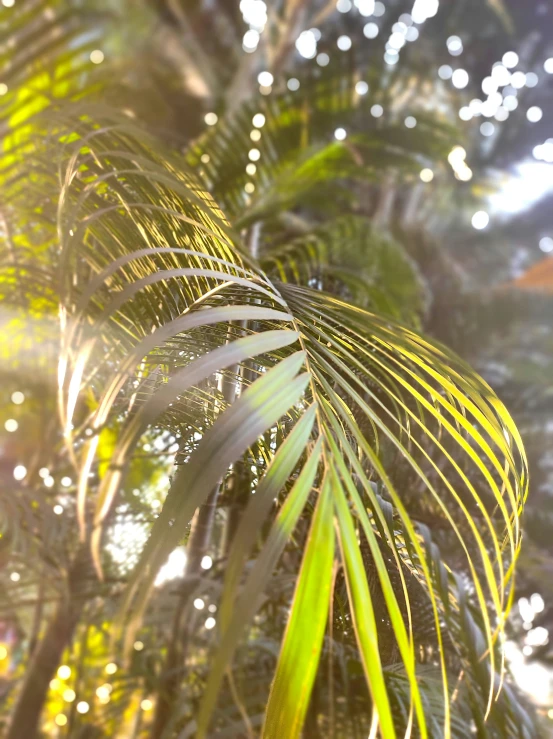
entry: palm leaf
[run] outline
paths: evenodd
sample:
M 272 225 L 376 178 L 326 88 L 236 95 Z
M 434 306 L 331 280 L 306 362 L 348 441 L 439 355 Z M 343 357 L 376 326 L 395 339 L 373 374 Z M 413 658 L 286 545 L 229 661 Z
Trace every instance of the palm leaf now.
M 300 105 L 287 93 L 245 107 L 196 142 L 185 158 L 162 149 L 157 140 L 119 115 L 84 105 L 58 109 L 54 101 L 93 92 L 88 56 L 93 44 L 78 14 L 37 3 L 49 24 L 43 38 L 27 13 L 30 3 L 19 2 L 10 20 L 20 49 L 11 69 L 2 117 L 10 130 L 2 160 L 6 254 L 2 290 L 9 310 L 36 309 L 51 316 L 61 305 L 58 366 L 60 421 L 69 457 L 80 473 L 78 505 L 82 538 L 90 542 L 99 575 L 110 563 L 100 544 L 137 461 L 145 432 L 182 434 L 178 464 L 162 510 L 129 583 L 118 620 L 130 641 L 146 609 L 156 574 L 170 552 L 185 539 L 194 512 L 217 486 L 224 486 L 237 462 L 254 456 L 261 474 L 249 488 L 239 530 L 230 548 L 220 611 L 219 634 L 199 713 L 199 737 L 208 733 L 224 673 L 230 671 L 241 642 L 253 643 L 252 620 L 283 552 L 305 523 L 309 533 L 294 579 L 295 591 L 273 679 L 264 726 L 265 736 L 300 735 L 323 656 L 330 603 L 334 603 L 333 564 L 340 563 L 355 640 L 354 650 L 364 672 L 373 729 L 388 738 L 415 730 L 423 737 L 456 732 L 459 720 L 454 703 L 459 664 L 466 669 L 472 716 L 482 728 L 501 687 L 500 637 L 513 595 L 513 571 L 520 544 L 519 523 L 527 487 L 526 462 L 518 431 L 492 390 L 450 351 L 420 336 L 396 319 L 420 308 L 418 278 L 404 260 L 413 300 L 402 306 L 403 284 L 383 298 L 373 286 L 400 251 L 387 244 L 379 254 L 365 224 L 342 221 L 299 240 L 266 247 L 261 265 L 249 255 L 237 233 L 302 205 L 315 208 L 323 187 L 335 188 L 339 179 L 374 181 L 389 167 L 413 176 L 423 159 L 443 155 L 450 147 L 450 130 L 421 115 L 418 131 L 409 134 L 393 120 L 356 133 L 366 119 L 366 105 L 355 93 L 353 74 L 311 84 Z M 418 657 L 412 582 L 423 591 L 440 652 L 431 698 Z M 372 565 L 398 648 L 404 689 L 402 701 L 386 660 L 376 618 L 378 602 L 367 561 Z M 375 272 L 357 278 L 337 271 L 327 251 L 369 240 Z M 265 118 L 254 197 L 244 192 L 251 118 L 261 110 Z M 327 270 L 341 282 L 345 291 L 363 296 L 358 307 L 314 289 L 299 286 Z M 430 511 L 449 534 L 452 548 L 445 557 L 422 519 Z M 505 711 L 498 722 L 508 734 L 526 722 L 519 713 Z M 333 129 L 348 119 L 348 143 L 332 142 Z M 108 463 L 97 454 L 106 436 L 114 441 Z M 379 101 L 393 95 L 393 85 L 376 91 Z M 42 61 L 52 70 L 43 77 Z
M 129 122 L 97 125 L 82 107 L 58 159 L 64 170 L 58 220 L 63 246 L 57 267 L 74 274 L 71 284 L 62 280 L 61 412 L 67 443 L 85 442 L 80 487 L 84 500 L 98 434 L 108 426 L 121 428 L 111 464 L 95 496 L 93 548 L 100 569 L 99 544 L 104 526 L 120 490 L 141 433 L 151 423 L 163 428 L 166 408 L 188 392 L 217 375 L 237 384 L 238 397 L 229 407 L 216 403 L 203 415 L 204 433 L 175 475 L 164 506 L 132 578 L 125 604 L 134 604 L 133 625 L 143 611 L 157 570 L 183 537 L 194 510 L 260 436 L 276 428 L 283 440 L 303 423 L 317 445 L 302 440 L 301 456 L 290 457 L 286 444 L 263 448 L 268 463 L 265 497 L 254 497 L 243 515 L 258 528 L 269 513 L 261 501 L 279 497 L 290 469 L 314 482 L 294 487 L 289 502 L 304 501 L 311 484 L 321 518 L 313 518 L 313 541 L 318 541 L 320 526 L 327 526 L 330 490 L 349 593 L 349 607 L 381 731 L 390 738 L 395 732 L 371 607 L 373 596 L 368 588 L 355 533 L 360 524 L 370 546 L 411 690 L 416 719 L 422 737 L 429 732 L 418 685 L 408 588 L 395 592 L 376 542 L 388 549 L 397 570 L 420 581 L 431 601 L 438 642 L 446 629 L 462 650 L 459 637 L 443 618 L 460 598 L 455 576 L 445 557 L 438 566 L 432 544 L 416 519 L 418 506 L 394 479 L 395 457 L 401 456 L 415 473 L 416 485 L 457 539 L 482 619 L 481 637 L 472 636 L 473 659 L 490 662 L 486 688 L 490 708 L 496 691 L 497 662 L 495 644 L 509 605 L 513 567 L 520 544 L 519 520 L 526 489 L 525 457 L 514 424 L 490 389 L 459 359 L 403 326 L 310 289 L 269 281 L 244 254 L 217 207 L 188 172 Z M 266 727 L 280 726 L 293 733 L 299 731 L 322 647 L 320 629 L 305 653 L 306 624 L 299 604 L 290 620 L 274 682 Z M 251 604 L 279 555 L 271 543 L 280 528 L 279 520 L 260 553 L 265 564 L 234 612 L 244 626 L 253 616 Z M 293 657 L 309 659 L 299 712 L 292 711 L 284 688 Z M 308 546 L 298 582 L 297 604 L 312 591 L 312 563 L 324 556 Z M 238 638 L 234 617 L 221 622 L 224 650 L 220 669 L 228 666 Z M 443 652 L 441 658 L 445 732 L 450 720 L 450 682 Z M 402 530 L 398 535 L 372 485 L 378 479 Z M 327 612 L 329 593 L 323 589 L 314 601 L 317 617 Z M 205 698 L 213 704 L 219 676 L 211 673 Z M 235 568 L 226 586 L 234 593 L 239 583 Z M 200 735 L 205 731 L 211 708 L 205 704 Z M 85 387 L 92 387 L 94 400 L 83 405 Z M 243 553 L 230 556 L 238 569 Z
M 267 244 L 260 256 L 261 264 L 268 273 L 283 281 L 315 285 L 324 291 L 341 296 L 360 307 L 371 308 L 377 312 L 389 314 L 417 324 L 417 318 L 424 308 L 424 288 L 416 267 L 400 244 L 378 233 L 369 220 L 358 216 L 345 216 L 337 219 L 311 233 L 281 244 Z
M 320 200 L 321 187 L 345 178 L 376 182 L 384 171 L 394 170 L 411 177 L 418 176 L 421 159 L 430 162 L 446 157 L 454 143 L 454 130 L 443 122 L 421 112 L 417 129 L 405 129 L 394 115 L 384 121 L 372 118 L 368 112 L 375 102 L 387 103 L 388 92 L 384 90 L 364 98 L 356 92 L 357 73 L 340 65 L 335 73 L 317 79 L 306 73 L 300 98 L 289 92 L 283 92 L 242 105 L 238 111 L 224 118 L 212 129 L 207 131 L 189 148 L 187 162 L 198 171 L 206 187 L 239 227 L 246 227 L 259 220 L 266 220 L 303 203 L 315 208 Z M 346 141 L 334 141 L 334 129 L 346 125 L 349 135 Z M 249 153 L 253 148 L 258 152 L 253 175 L 246 171 Z M 263 125 L 253 126 L 260 119 Z M 319 196 L 313 197 L 315 187 Z
M 333 516 L 331 493 L 329 483 L 323 481 L 297 584 L 291 611 L 268 704 L 263 735 L 267 737 L 281 737 L 283 729 L 291 737 L 300 736 L 318 664 L 328 613 L 328 601 L 331 594 L 332 572 L 334 553 Z

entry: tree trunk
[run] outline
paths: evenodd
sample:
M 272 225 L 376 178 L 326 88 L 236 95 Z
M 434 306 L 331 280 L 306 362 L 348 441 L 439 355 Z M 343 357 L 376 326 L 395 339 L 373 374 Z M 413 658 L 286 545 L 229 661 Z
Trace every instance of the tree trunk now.
M 375 212 L 373 216 L 373 220 L 376 225 L 383 229 L 389 228 L 397 191 L 393 174 L 389 174 L 385 176 L 384 181 L 381 187 Z
M 87 547 L 83 546 L 76 558 L 70 570 L 67 596 L 58 604 L 42 639 L 35 649 L 27 669 L 23 684 L 16 703 L 5 739 L 36 739 L 41 712 L 49 689 L 49 683 L 54 677 L 65 650 L 71 642 L 74 630 L 78 621 L 84 605 L 84 600 L 79 593 L 86 578 L 86 570 L 89 559 Z
M 170 717 L 177 694 L 186 652 L 187 638 L 187 630 L 182 624 L 182 619 L 187 609 L 191 595 L 194 591 L 199 579 L 201 571 L 201 561 L 209 545 L 219 492 L 219 485 L 212 492 L 204 505 L 200 507 L 193 522 L 187 549 L 188 557 L 186 568 L 186 578 L 181 591 L 173 622 L 172 633 L 160 682 L 152 731 L 150 739 L 161 739 Z
M 199 508 L 192 522 L 190 535 L 187 548 L 186 580 L 183 584 L 173 621 L 172 632 L 160 681 L 153 724 L 150 739 L 162 739 L 170 719 L 177 694 L 185 659 L 189 636 L 189 628 L 181 622 L 188 608 L 190 597 L 194 591 L 201 575 L 201 561 L 210 544 L 220 490 L 225 483 L 221 482 L 213 490 L 204 504 Z M 232 374 L 238 371 L 238 367 L 233 367 L 230 376 L 222 375 L 220 389 L 227 403 L 231 405 L 236 396 L 237 384 Z
M 251 496 L 251 473 L 248 469 L 244 458 L 235 461 L 233 472 L 228 481 L 225 494 L 228 498 L 230 502 L 227 511 L 227 515 L 223 531 L 221 546 L 221 556 L 226 560 L 229 554 L 233 539 L 245 507 Z
M 41 577 L 39 584 L 36 604 L 33 619 L 32 627 L 29 639 L 28 658 L 31 658 L 37 646 L 41 631 L 44 610 L 45 594 L 45 578 Z
M 61 602 L 58 607 L 41 642 L 34 651 L 33 657 L 27 669 L 25 680 L 17 701 L 6 739 L 34 739 L 37 735 L 39 719 L 47 694 L 50 682 L 54 677 L 64 651 L 70 642 L 72 634 L 78 619 L 78 615 L 69 603 Z

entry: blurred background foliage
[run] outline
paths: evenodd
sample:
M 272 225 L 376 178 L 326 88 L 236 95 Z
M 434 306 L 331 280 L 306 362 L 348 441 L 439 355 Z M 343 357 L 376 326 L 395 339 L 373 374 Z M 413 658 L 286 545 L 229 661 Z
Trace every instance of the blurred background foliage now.
M 512 413 L 527 448 L 532 489 L 523 522 L 525 536 L 505 650 L 514 672 L 486 729 L 474 704 L 478 685 L 459 689 L 452 717 L 452 736 L 535 737 L 553 735 L 550 634 L 553 624 L 552 560 L 553 488 L 553 332 L 552 201 L 553 8 L 543 0 L 383 0 L 280 0 L 276 2 L 213 0 L 4 0 L 0 12 L 0 125 L 2 129 L 0 232 L 2 239 L 2 372 L 0 675 L 2 719 L 8 737 L 17 738 L 18 698 L 41 645 L 52 646 L 51 662 L 62 654 L 40 713 L 39 735 L 82 737 L 195 736 L 197 711 L 210 669 L 209 657 L 229 544 L 242 509 L 233 490 L 255 485 L 263 467 L 263 445 L 243 459 L 217 501 L 208 539 L 198 546 L 192 566 L 181 541 L 157 576 L 154 596 L 124 657 L 112 640 L 124 591 L 166 497 L 174 459 L 185 461 L 210 420 L 188 412 L 186 398 L 143 438 L 105 527 L 101 581 L 79 536 L 79 495 L 75 461 L 62 441 L 56 393 L 59 326 L 57 280 L 70 295 L 75 264 L 51 264 L 60 235 L 45 215 L 54 204 L 46 193 L 63 191 L 67 230 L 86 198 L 86 181 L 60 182 L 61 168 L 35 144 L 61 136 L 66 101 L 103 111 L 110 125 L 143 129 L 170 152 L 162 166 L 171 174 L 186 165 L 221 208 L 244 247 L 236 260 L 254 258 L 270 278 L 320 289 L 420 330 L 451 348 L 480 372 Z M 224 683 L 213 736 L 250 737 L 259 733 L 298 563 L 307 535 L 307 515 L 290 541 L 260 607 L 250 641 L 237 652 L 238 671 Z M 335 595 L 321 663 L 331 672 L 317 675 L 304 736 L 366 736 L 371 731 L 366 689 L 352 631 L 346 629 L 348 593 L 343 575 L 335 574 Z M 433 723 L 428 736 L 442 737 L 441 678 L 435 665 L 436 633 L 428 605 L 413 585 L 412 601 L 420 605 L 417 639 L 422 653 L 421 694 Z M 400 734 L 409 723 L 409 686 L 393 638 L 385 639 L 387 684 Z M 434 507 L 417 502 L 417 481 L 395 459 L 398 477 L 437 546 L 457 557 Z M 100 433 L 91 485 L 101 484 L 116 446 L 116 433 L 107 427 Z M 205 395 L 225 404 L 225 389 L 206 382 Z M 87 260 L 101 266 L 110 256 L 91 248 Z M 366 560 L 372 594 L 379 601 L 378 579 Z M 20 156 L 34 157 L 33 170 L 21 174 Z M 192 340 L 212 347 L 215 336 L 197 333 Z M 86 425 L 86 405 L 79 407 L 73 426 Z M 154 216 L 141 227 L 155 229 Z

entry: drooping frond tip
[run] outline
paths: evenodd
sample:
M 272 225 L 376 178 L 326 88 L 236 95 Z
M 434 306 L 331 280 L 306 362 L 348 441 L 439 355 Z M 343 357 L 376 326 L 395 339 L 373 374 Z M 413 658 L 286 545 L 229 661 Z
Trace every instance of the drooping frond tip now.
M 256 596 L 265 588 L 295 525 L 315 508 L 267 712 L 264 734 L 271 737 L 285 725 L 294 736 L 299 733 L 320 659 L 332 590 L 327 579 L 312 591 L 313 573 L 331 573 L 330 562 L 337 556 L 347 587 L 350 616 L 365 677 L 384 737 L 397 734 L 376 612 L 383 597 L 391 635 L 408 681 L 414 718 L 423 737 L 428 735 L 428 717 L 419 682 L 419 650 L 412 589 L 421 589 L 432 613 L 444 708 L 444 727 L 452 721 L 452 697 L 459 668 L 475 672 L 483 717 L 491 710 L 504 672 L 497 644 L 512 595 L 513 570 L 520 544 L 520 518 L 527 488 L 526 460 L 517 429 L 492 390 L 454 355 L 393 320 L 352 306 L 313 289 L 276 282 L 243 259 L 232 232 L 189 173 L 183 177 L 170 161 L 140 141 L 133 127 L 93 127 L 86 133 L 71 143 L 58 220 L 63 246 L 60 261 L 74 276 L 61 295 L 67 318 L 62 341 L 61 410 L 68 438 L 81 447 L 81 525 L 91 527 L 95 558 L 101 572 L 101 534 L 130 471 L 143 433 L 150 427 L 176 429 L 179 407 L 186 416 L 200 412 L 202 431 L 185 464 L 178 467 L 163 508 L 132 578 L 126 604 L 133 609 L 133 624 L 144 609 L 158 569 L 185 534 L 194 512 L 234 465 L 265 433 L 280 441 L 264 447 L 265 469 L 244 512 L 245 538 L 236 537 L 230 550 L 222 605 L 221 640 L 200 713 L 200 736 L 206 733 L 222 678 L 255 613 Z M 89 482 L 98 437 L 107 426 L 118 430 L 111 460 L 95 491 Z M 235 385 L 234 402 L 198 403 L 195 411 L 180 404 L 205 397 L 204 387 L 218 387 L 223 376 Z M 279 506 L 253 568 L 243 582 L 243 566 L 256 541 L 246 535 L 271 519 L 275 499 Z M 293 664 L 305 678 L 298 693 L 285 687 Z M 321 534 L 332 517 L 338 550 Z M 367 580 L 367 561 L 375 568 L 377 590 Z

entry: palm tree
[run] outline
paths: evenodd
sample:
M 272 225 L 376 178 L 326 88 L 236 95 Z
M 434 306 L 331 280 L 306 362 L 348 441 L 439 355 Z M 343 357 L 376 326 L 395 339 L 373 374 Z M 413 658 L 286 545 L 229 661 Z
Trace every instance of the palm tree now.
M 427 114 L 411 134 L 391 119 L 368 119 L 368 109 L 394 97 L 393 84 L 378 88 L 368 103 L 358 90 L 359 68 L 346 62 L 325 74 L 302 74 L 301 97 L 285 90 L 231 105 L 216 125 L 184 145 L 174 135 L 169 142 L 132 106 L 133 64 L 96 69 L 90 64 L 101 60 L 86 17 L 70 4 L 18 2 L 5 21 L 18 46 L 8 71 L 3 119 L 7 134 L 2 158 L 3 304 L 10 343 L 4 378 L 11 392 L 24 382 L 32 401 L 20 419 L 38 438 L 31 459 L 24 438 L 8 459 L 9 493 L 2 503 L 10 514 L 4 535 L 6 562 L 18 563 L 24 577 L 7 580 L 6 613 L 34 638 L 13 698 L 7 737 L 34 737 L 47 700 L 59 724 L 75 731 L 88 721 L 113 733 L 129 711 L 136 737 L 154 696 L 155 717 L 145 720 L 148 736 L 367 736 L 465 736 L 469 725 L 483 737 L 535 737 L 534 722 L 504 674 L 501 640 L 513 594 L 513 573 L 520 546 L 520 518 L 527 490 L 526 459 L 518 431 L 493 390 L 455 353 L 418 333 L 426 291 L 407 249 L 380 230 L 399 179 L 412 183 L 423 162 L 444 158 L 452 147 L 452 128 Z M 187 570 L 175 583 L 155 586 L 161 566 L 185 543 Z M 66 671 L 55 672 L 70 655 L 74 710 L 60 709 Z M 144 545 L 116 541 L 124 520 L 148 537 Z M 347 125 L 347 138 L 331 137 L 339 125 Z M 121 544 L 126 561 L 117 561 L 113 544 Z M 284 41 L 273 68 L 284 65 Z M 49 422 L 36 424 L 39 410 Z

